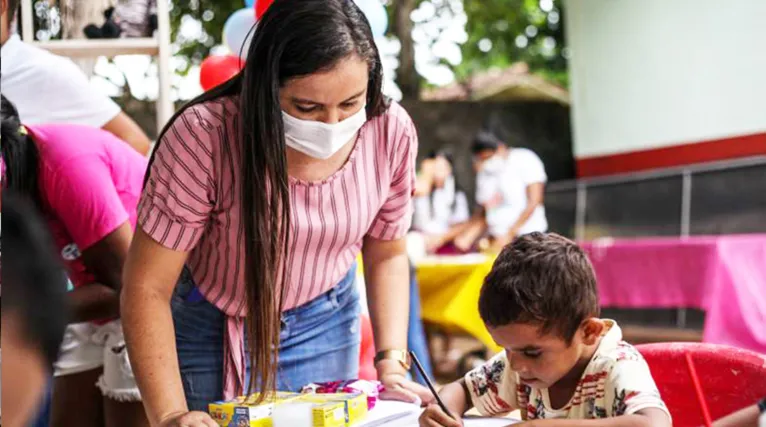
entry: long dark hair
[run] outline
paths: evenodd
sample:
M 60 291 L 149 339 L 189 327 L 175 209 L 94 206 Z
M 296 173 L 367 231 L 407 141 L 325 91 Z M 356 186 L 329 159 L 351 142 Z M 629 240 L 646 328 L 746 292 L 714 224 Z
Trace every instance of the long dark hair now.
M 43 221 L 37 214 L 35 207 L 24 197 L 20 197 L 12 190 L 4 190 L 2 196 L 3 225 L 2 245 L 5 250 L 2 254 L 2 267 L 3 296 L 2 300 L 3 316 L 12 313 L 21 319 L 25 342 L 30 344 L 44 356 L 49 370 L 57 358 L 68 316 L 65 300 L 66 288 L 66 271 L 57 258 L 52 239 Z M 6 142 L 3 134 L 3 145 Z
M 33 203 L 38 210 L 43 210 L 38 182 L 39 162 L 39 152 L 38 148 L 30 136 L 25 134 L 16 108 L 4 95 L 0 95 L 1 99 L 0 111 L 1 127 L 0 132 L 2 155 L 5 166 L 5 175 L 3 179 L 3 187 L 14 190 L 18 196 L 27 199 Z
M 242 154 L 240 177 L 241 187 L 241 204 L 245 241 L 245 279 L 247 291 L 247 325 L 249 357 L 252 371 L 248 392 L 257 388 L 263 391 L 275 390 L 281 313 L 286 292 L 282 291 L 289 267 L 282 263 L 283 269 L 280 274 L 279 263 L 286 260 L 290 222 L 289 193 L 283 124 L 279 99 L 280 88 L 290 79 L 330 69 L 349 55 L 356 54 L 369 64 L 369 76 L 366 109 L 369 118 L 384 114 L 389 102 L 382 94 L 382 64 L 368 21 L 352 0 L 276 0 L 262 17 L 255 30 L 243 71 L 228 81 L 194 99 L 173 116 L 171 122 L 190 106 L 223 97 L 239 95 L 240 139 L 229 143 L 237 144 Z M 160 143 L 169 123 L 157 138 Z

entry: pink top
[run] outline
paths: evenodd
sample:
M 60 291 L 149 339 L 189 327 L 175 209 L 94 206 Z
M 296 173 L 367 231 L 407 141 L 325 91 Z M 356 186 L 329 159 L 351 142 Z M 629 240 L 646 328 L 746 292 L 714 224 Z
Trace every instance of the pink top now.
M 244 227 L 240 220 L 239 189 L 240 152 L 237 148 L 239 121 L 237 97 L 225 97 L 188 108 L 170 126 L 156 152 L 139 209 L 139 223 L 144 231 L 161 244 L 174 250 L 189 251 L 188 265 L 202 294 L 229 317 L 227 324 L 227 341 L 224 346 L 225 397 L 230 398 L 242 391 L 244 380 L 243 318 L 246 314 L 242 239 Z M 329 178 L 319 182 L 304 182 L 290 177 L 291 240 L 288 249 L 289 270 L 286 285 L 286 310 L 303 304 L 334 287 L 346 274 L 359 253 L 365 236 L 388 240 L 404 237 L 411 222 L 411 198 L 414 187 L 417 138 L 413 123 L 401 105 L 393 103 L 386 113 L 367 122 L 361 130 L 355 146 L 346 164 Z
M 81 252 L 103 239 L 128 220 L 134 227 L 136 223 L 136 210 L 148 161 L 128 145 L 110 133 L 97 128 L 77 125 L 58 124 L 27 126 L 29 132 L 37 144 L 40 156 L 39 183 L 45 216 L 56 245 L 68 267 L 70 278 L 76 288 L 95 281 L 92 272 L 87 270 L 81 258 Z

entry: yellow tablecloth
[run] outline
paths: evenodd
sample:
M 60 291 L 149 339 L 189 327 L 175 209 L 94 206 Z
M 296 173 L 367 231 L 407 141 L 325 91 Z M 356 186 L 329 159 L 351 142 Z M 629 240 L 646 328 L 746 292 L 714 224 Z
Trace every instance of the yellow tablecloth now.
M 479 340 L 494 352 L 502 349 L 492 339 L 485 327 L 478 312 L 478 301 L 481 287 L 484 279 L 491 269 L 495 257 L 485 257 L 474 255 L 462 257 L 439 257 L 427 258 L 417 263 L 417 277 L 420 290 L 422 317 L 425 321 L 435 324 L 448 330 L 465 332 Z

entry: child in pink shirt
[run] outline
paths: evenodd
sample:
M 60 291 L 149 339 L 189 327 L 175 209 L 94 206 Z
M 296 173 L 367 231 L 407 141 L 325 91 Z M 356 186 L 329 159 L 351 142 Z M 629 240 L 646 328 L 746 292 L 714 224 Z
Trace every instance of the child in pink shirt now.
M 101 129 L 81 126 L 56 124 L 56 125 L 26 126 L 30 138 L 36 142 L 39 154 L 38 180 L 41 199 L 51 232 L 62 258 L 66 262 L 74 287 L 78 288 L 97 281 L 94 270 L 85 265 L 81 252 L 92 247 L 123 226 L 134 229 L 136 222 L 136 207 L 141 191 L 147 160 L 124 143 Z
M 147 160 L 122 141 L 100 129 L 76 125 L 49 125 L 21 126 L 15 106 L 2 96 L 2 151 L 4 167 L 3 185 L 30 199 L 46 221 L 50 232 L 75 288 L 68 294 L 74 323 L 68 325 L 59 359 L 55 365 L 56 384 L 54 392 L 51 425 L 91 425 L 93 414 L 86 414 L 72 407 L 74 401 L 66 396 L 80 396 L 76 400 L 91 409 L 93 403 L 85 403 L 95 393 L 87 391 L 96 383 L 106 399 L 107 413 L 125 417 L 129 411 L 144 412 L 140 404 L 118 409 L 125 402 L 140 402 L 140 395 L 130 368 L 124 344 L 118 310 L 122 269 L 136 222 L 136 207 L 141 191 Z M 114 411 L 108 407 L 116 404 Z

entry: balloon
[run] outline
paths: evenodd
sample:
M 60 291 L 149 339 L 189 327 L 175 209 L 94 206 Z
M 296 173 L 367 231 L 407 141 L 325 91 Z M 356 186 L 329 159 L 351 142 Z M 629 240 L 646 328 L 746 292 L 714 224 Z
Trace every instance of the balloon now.
M 236 75 L 244 65 L 244 61 L 235 55 L 227 55 L 225 56 L 210 56 L 204 59 L 201 65 L 200 72 L 200 83 L 203 89 L 206 91 L 228 80 Z
M 241 57 L 245 59 L 254 30 L 251 31 L 256 22 L 251 9 L 244 8 L 233 13 L 227 20 L 224 25 L 223 32 L 223 38 L 226 45 L 232 53 L 239 55 L 241 51 Z
M 359 373 L 359 378 L 366 380 L 377 380 L 377 373 L 374 365 L 375 351 L 375 346 L 371 321 L 368 315 L 362 314 L 360 316 L 361 341 L 360 348 Z
M 273 2 L 273 0 L 254 0 L 255 2 L 255 15 L 257 20 L 260 20 L 261 18 L 268 8 Z
M 245 6 L 249 8 L 252 8 L 254 6 L 255 0 L 245 0 Z
M 374 38 L 384 36 L 388 26 L 388 15 L 384 5 L 382 4 L 380 0 L 354 0 L 357 5 L 365 15 L 370 24 Z

